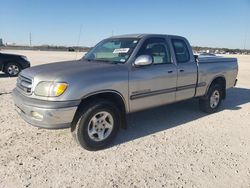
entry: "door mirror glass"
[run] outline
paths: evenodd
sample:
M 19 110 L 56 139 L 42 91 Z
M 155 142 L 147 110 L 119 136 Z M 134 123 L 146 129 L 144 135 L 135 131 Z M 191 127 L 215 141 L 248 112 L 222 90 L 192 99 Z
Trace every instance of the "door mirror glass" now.
M 134 63 L 135 66 L 137 67 L 151 65 L 153 62 L 152 57 L 149 55 L 139 55 L 141 56 L 137 57 Z

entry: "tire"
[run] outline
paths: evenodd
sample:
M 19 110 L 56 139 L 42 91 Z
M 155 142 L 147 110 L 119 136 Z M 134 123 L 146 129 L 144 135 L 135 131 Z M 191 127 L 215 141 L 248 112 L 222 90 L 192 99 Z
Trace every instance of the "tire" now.
M 215 84 L 211 85 L 207 94 L 205 97 L 199 99 L 199 106 L 201 111 L 208 113 L 213 113 L 217 111 L 221 103 L 222 99 L 223 92 L 222 90 L 222 86 L 218 84 Z
M 7 64 L 4 69 L 4 71 L 7 75 L 11 77 L 18 76 L 19 72 L 20 74 L 21 69 L 20 65 L 18 63 L 12 62 L 11 63 L 7 63 Z
M 79 110 L 76 116 L 76 121 L 74 121 L 71 130 L 72 134 L 77 143 L 83 148 L 92 151 L 99 150 L 104 148 L 108 146 L 114 139 L 117 134 L 119 128 L 121 124 L 121 116 L 120 112 L 116 106 L 111 102 L 104 100 L 97 100 L 96 102 L 90 103 L 84 107 Z M 106 118 L 103 117 L 106 116 Z

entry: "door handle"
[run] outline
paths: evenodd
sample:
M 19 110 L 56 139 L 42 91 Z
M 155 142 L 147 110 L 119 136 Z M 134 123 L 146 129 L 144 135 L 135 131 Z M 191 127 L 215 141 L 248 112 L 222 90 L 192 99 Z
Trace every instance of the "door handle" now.
M 167 72 L 169 73 L 173 73 L 173 71 L 171 70 L 169 71 Z
M 182 69 L 178 72 L 184 72 L 184 70 Z

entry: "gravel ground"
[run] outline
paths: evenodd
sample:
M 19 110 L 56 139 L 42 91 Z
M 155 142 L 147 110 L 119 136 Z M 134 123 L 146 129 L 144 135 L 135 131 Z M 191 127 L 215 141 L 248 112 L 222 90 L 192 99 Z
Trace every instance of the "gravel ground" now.
M 16 78 L 9 78 L 0 73 L 0 176 L 0 187 L 112 187 L 234 187 L 250 187 L 250 73 L 250 56 L 238 56 L 240 69 L 238 77 L 239 81 L 237 87 L 229 90 L 227 98 L 223 103 L 219 112 L 211 115 L 207 115 L 199 111 L 197 100 L 190 100 L 134 114 L 130 116 L 128 130 L 121 130 L 113 146 L 101 151 L 91 152 L 81 149 L 74 141 L 69 130 L 46 130 L 33 127 L 23 121 L 14 110 L 14 106 L 10 92 L 15 87 Z M 63 60 L 74 59 L 83 55 L 70 52 L 13 51 L 7 51 L 26 55 L 34 65 Z

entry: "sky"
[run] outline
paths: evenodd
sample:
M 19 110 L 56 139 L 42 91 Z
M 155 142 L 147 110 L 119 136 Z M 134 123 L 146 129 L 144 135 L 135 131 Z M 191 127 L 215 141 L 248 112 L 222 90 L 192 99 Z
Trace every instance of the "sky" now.
M 230 48 L 242 48 L 250 49 L 250 0 L 150 0 L 127 0 L 123 1 L 119 0 L 63 0 L 0 0 L 0 37 L 4 42 L 20 44 L 29 44 L 29 33 L 31 33 L 32 45 L 41 45 L 45 44 L 54 45 L 63 45 L 70 46 L 74 45 L 87 46 L 92 46 L 103 39 L 115 35 L 137 33 L 151 33 L 181 35 L 187 38 L 193 46 L 223 47 Z

